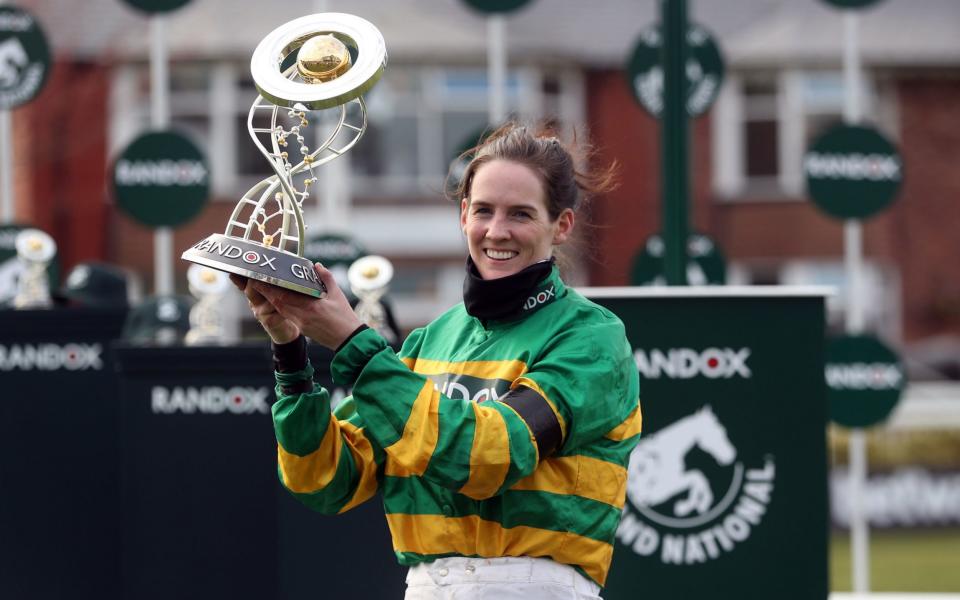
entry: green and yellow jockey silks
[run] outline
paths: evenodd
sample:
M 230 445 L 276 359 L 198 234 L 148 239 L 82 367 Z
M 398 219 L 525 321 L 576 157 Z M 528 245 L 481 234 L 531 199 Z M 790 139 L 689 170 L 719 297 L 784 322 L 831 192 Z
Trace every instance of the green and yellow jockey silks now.
M 602 586 L 611 561 L 614 535 L 624 506 L 627 460 L 640 435 L 641 415 L 638 399 L 638 376 L 622 323 L 612 314 L 565 287 L 555 267 L 525 302 L 523 313 L 511 320 L 482 322 L 457 305 L 426 327 L 412 332 L 397 355 L 372 329 L 356 334 L 336 355 L 331 366 L 335 382 L 353 386 L 353 394 L 331 415 L 327 390 L 285 396 L 278 384 L 273 414 L 278 446 L 279 473 L 282 484 L 304 504 L 323 513 L 344 512 L 380 492 L 399 562 L 410 565 L 444 556 L 543 556 L 573 566 Z M 297 374 L 282 374 L 284 382 L 309 377 L 308 369 Z

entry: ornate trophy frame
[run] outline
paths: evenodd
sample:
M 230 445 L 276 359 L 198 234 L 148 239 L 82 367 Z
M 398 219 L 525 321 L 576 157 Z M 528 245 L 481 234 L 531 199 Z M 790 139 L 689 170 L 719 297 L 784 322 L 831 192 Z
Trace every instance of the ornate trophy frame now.
M 367 128 L 367 113 L 363 96 L 381 77 L 388 61 L 383 36 L 375 26 L 358 16 L 340 13 L 321 13 L 295 19 L 275 29 L 259 43 L 251 58 L 251 72 L 259 94 L 248 112 L 247 127 L 252 139 L 275 173 L 251 187 L 234 208 L 223 234 L 212 234 L 182 253 L 183 260 L 266 282 L 322 299 L 327 289 L 317 277 L 310 261 L 303 256 L 305 226 L 302 206 L 316 180 L 314 169 L 344 154 L 360 140 Z M 313 151 L 306 143 L 305 133 L 309 125 L 308 112 L 336 108 L 331 130 Z M 294 163 L 290 160 L 293 140 L 298 146 L 300 160 Z

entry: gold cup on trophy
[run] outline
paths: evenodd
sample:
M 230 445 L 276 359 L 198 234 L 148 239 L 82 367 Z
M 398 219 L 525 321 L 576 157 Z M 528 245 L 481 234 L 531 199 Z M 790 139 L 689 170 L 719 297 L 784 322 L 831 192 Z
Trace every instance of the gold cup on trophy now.
M 254 142 L 275 173 L 249 189 L 233 210 L 223 234 L 212 234 L 182 253 L 182 259 L 218 270 L 253 278 L 315 297 L 324 297 L 326 289 L 315 273 L 311 262 L 303 256 L 305 226 L 302 205 L 317 181 L 315 169 L 350 150 L 360 139 L 368 126 L 364 95 L 381 77 L 387 62 L 385 43 L 379 29 L 360 17 L 341 13 L 321 13 L 295 19 L 275 29 L 257 45 L 251 60 L 251 73 L 259 94 L 248 113 L 247 128 Z M 315 150 L 310 147 L 307 136 L 322 122 L 330 125 Z M 337 116 L 326 120 L 312 113 L 329 109 Z

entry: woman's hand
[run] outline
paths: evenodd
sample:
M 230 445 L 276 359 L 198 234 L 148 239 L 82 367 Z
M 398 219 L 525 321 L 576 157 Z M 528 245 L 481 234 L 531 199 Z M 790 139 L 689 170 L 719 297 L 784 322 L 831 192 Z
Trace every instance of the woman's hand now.
M 300 329 L 294 324 L 281 315 L 266 298 L 256 288 L 253 280 L 231 273 L 230 278 L 232 283 L 245 295 L 252 312 L 273 342 L 277 344 L 283 344 L 295 340 L 300 334 Z
M 284 319 L 317 343 L 331 349 L 336 349 L 363 323 L 354 312 L 345 296 L 339 288 L 332 273 L 318 263 L 313 266 L 317 275 L 327 288 L 327 296 L 322 300 L 265 283 L 251 280 L 250 285 L 260 296 L 266 299 L 271 307 Z

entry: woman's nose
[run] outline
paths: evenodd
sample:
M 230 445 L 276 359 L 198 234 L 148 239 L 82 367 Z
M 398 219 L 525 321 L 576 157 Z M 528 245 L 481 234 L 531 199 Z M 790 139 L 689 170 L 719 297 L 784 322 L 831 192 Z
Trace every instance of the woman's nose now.
M 509 239 L 510 235 L 509 225 L 500 217 L 496 216 L 490 220 L 486 233 L 487 238 L 496 240 Z

